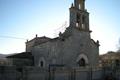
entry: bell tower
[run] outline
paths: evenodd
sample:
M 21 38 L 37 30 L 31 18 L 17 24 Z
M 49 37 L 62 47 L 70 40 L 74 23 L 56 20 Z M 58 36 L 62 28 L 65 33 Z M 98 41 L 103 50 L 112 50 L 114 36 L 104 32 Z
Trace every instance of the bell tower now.
M 85 0 L 74 0 L 75 7 L 78 9 L 84 10 L 85 8 Z
M 85 31 L 89 31 L 89 14 L 85 8 L 85 0 L 74 0 L 74 4 L 71 5 L 70 12 L 70 27 L 75 27 L 79 29 L 80 30 Z

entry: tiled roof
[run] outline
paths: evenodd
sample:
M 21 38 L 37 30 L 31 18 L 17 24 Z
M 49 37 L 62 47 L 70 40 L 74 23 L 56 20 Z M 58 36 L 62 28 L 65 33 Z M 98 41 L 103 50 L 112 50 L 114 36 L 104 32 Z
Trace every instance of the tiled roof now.
M 6 57 L 7 58 L 25 58 L 28 59 L 26 58 L 32 59 L 33 57 L 31 53 L 32 52 L 23 52 L 21 53 L 13 54 Z

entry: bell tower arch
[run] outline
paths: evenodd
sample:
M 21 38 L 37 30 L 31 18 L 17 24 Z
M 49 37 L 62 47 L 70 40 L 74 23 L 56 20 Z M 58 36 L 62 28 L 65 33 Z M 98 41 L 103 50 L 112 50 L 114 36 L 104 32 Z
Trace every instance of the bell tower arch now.
M 76 27 L 80 30 L 85 31 L 89 31 L 89 14 L 85 8 L 85 0 L 74 0 L 74 4 L 71 5 L 70 12 L 70 27 Z
M 85 8 L 85 0 L 74 0 L 75 7 L 78 9 L 84 10 Z

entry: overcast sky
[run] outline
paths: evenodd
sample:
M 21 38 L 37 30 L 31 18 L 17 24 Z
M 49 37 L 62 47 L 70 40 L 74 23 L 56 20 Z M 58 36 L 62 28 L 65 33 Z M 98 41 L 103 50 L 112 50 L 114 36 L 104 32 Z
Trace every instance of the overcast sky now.
M 26 51 L 25 50 L 25 43 L 27 38 L 29 40 L 35 37 L 35 34 L 38 34 L 39 38 L 41 36 L 55 37 L 58 34 L 59 30 L 63 30 L 60 27 L 65 24 L 66 21 L 68 26 L 69 24 L 69 8 L 73 0 L 0 0 L 0 53 L 7 54 Z M 91 36 L 95 41 L 98 40 L 100 41 L 100 54 L 106 53 L 108 51 L 116 51 L 117 49 L 118 43 L 120 36 L 120 0 L 86 0 L 86 8 L 87 10 L 90 14 L 90 29 L 94 32 L 92 32 Z

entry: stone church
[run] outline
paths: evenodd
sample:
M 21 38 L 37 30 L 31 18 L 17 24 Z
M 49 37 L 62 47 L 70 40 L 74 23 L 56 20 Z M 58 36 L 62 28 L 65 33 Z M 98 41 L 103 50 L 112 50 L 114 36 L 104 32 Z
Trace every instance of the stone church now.
M 102 64 L 103 66 L 100 66 L 99 58 L 99 41 L 94 41 L 91 37 L 91 32 L 92 32 L 89 27 L 89 14 L 85 8 L 85 0 L 74 0 L 74 2 L 69 9 L 70 13 L 69 27 L 67 27 L 65 31 L 63 33 L 59 32 L 59 37 L 53 38 L 49 38 L 44 36 L 39 38 L 36 34 L 36 37 L 31 40 L 26 42 L 26 51 L 24 52 L 11 55 L 7 56 L 8 61 L 8 65 L 6 66 L 0 66 L 0 80 L 120 80 L 120 67 L 118 66 L 113 66 L 115 67 L 109 66 L 104 66 L 104 62 L 112 61 L 109 57 L 110 53 L 108 56 L 103 57 L 103 59 L 101 59 Z M 119 59 L 115 57 L 115 61 Z M 108 57 L 107 61 L 105 60 L 106 58 L 107 57 Z M 114 57 L 113 55 L 112 58 Z
M 66 28 L 65 32 L 61 33 L 59 33 L 59 37 L 54 38 L 52 39 L 44 36 L 42 37 L 37 37 L 37 34 L 35 38 L 31 40 L 26 42 L 26 52 L 21 53 L 9 56 L 8 55 L 8 59 L 10 59 L 12 64 L 15 65 L 22 65 L 24 66 L 29 65 L 38 67 L 42 67 L 47 68 L 51 65 L 56 66 L 76 67 L 96 66 L 98 65 L 99 57 L 99 41 L 97 41 L 95 42 L 91 37 L 90 33 L 92 32 L 89 27 L 89 14 L 85 8 L 85 0 L 74 0 L 74 2 L 69 9 L 70 14 L 69 27 Z

